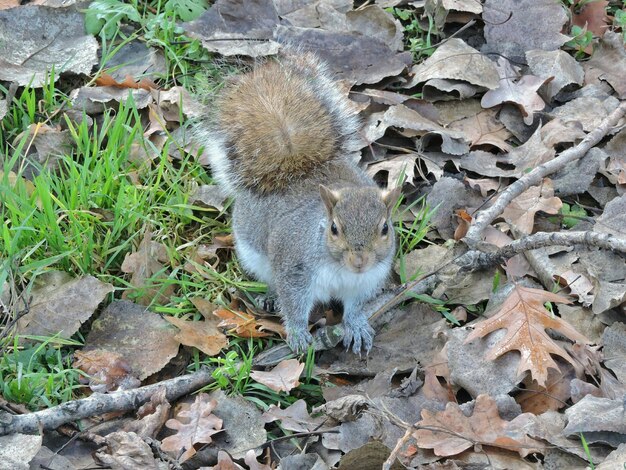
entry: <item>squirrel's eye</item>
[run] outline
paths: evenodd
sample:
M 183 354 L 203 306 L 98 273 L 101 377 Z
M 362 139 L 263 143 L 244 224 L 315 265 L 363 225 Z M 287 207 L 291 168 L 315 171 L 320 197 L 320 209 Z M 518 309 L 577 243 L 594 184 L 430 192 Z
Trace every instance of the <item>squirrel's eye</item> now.
M 339 235 L 338 234 L 338 229 L 335 223 L 333 222 L 331 225 L 331 233 L 335 236 Z
M 383 224 L 382 231 L 382 235 L 385 236 L 388 234 L 388 225 L 386 222 Z

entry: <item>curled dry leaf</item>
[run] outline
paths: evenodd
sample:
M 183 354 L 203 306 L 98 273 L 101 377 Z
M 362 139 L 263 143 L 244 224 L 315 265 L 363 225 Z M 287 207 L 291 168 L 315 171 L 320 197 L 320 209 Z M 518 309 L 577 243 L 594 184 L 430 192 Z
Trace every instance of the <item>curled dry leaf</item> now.
M 168 428 L 178 431 L 175 435 L 166 437 L 161 444 L 161 449 L 177 455 L 184 450 L 180 460 L 182 463 L 192 457 L 197 451 L 193 448 L 197 444 L 208 444 L 212 442 L 212 436 L 222 430 L 222 420 L 211 413 L 217 405 L 216 400 L 211 400 L 207 394 L 202 393 L 196 396 L 196 401 L 187 408 L 180 411 L 175 419 L 170 419 L 165 423 Z
M 521 355 L 518 370 L 518 376 L 528 370 L 539 385 L 546 386 L 549 368 L 559 371 L 558 365 L 551 356 L 553 354 L 561 357 L 576 367 L 576 361 L 546 333 L 545 329 L 550 329 L 559 333 L 573 341 L 579 341 L 589 343 L 588 339 L 577 331 L 568 323 L 547 311 L 544 306 L 545 302 L 564 303 L 571 303 L 568 299 L 562 296 L 545 291 L 529 288 L 516 284 L 510 294 L 500 307 L 498 312 L 490 318 L 476 324 L 474 331 L 466 338 L 465 343 L 469 342 L 500 329 L 507 329 L 506 334 L 486 356 L 486 360 L 493 360 L 510 351 L 517 350 Z
M 250 314 L 239 311 L 234 311 L 223 309 L 218 309 L 213 312 L 214 315 L 222 319 L 218 326 L 230 329 L 234 329 L 234 333 L 239 336 L 244 338 L 267 337 L 272 335 L 268 332 L 274 332 L 278 334 L 282 337 L 286 337 L 286 333 L 283 326 L 276 322 L 267 319 L 257 318 Z
M 102 73 L 96 80 L 95 83 L 99 86 L 110 86 L 120 88 L 143 89 L 147 90 L 159 88 L 152 80 L 145 78 L 141 79 L 140 81 L 136 81 L 131 75 L 126 75 L 122 82 L 117 81 L 114 77 L 106 73 Z
M 266 372 L 260 371 L 252 371 L 249 376 L 254 380 L 277 392 L 288 392 L 299 385 L 299 378 L 304 368 L 304 363 L 299 363 L 298 359 L 291 359 L 282 361 L 270 371 Z
M 224 348 L 228 346 L 228 339 L 217 327 L 218 320 L 214 318 L 208 318 L 204 321 L 187 321 L 183 319 L 167 316 L 163 316 L 166 320 L 180 329 L 180 331 L 174 338 L 184 345 L 187 346 L 195 347 L 204 353 L 210 356 L 214 356 L 220 353 Z
M 169 417 L 171 406 L 166 397 L 166 387 L 162 386 L 151 396 L 150 401 L 141 406 L 137 411 L 137 421 L 131 421 L 124 426 L 123 430 L 127 432 L 134 432 L 143 438 L 147 437 L 151 438 L 155 438 Z
M 128 470 L 153 469 L 159 469 L 158 464 L 153 455 L 152 450 L 148 444 L 139 436 L 133 432 L 128 432 L 118 431 L 109 434 L 105 437 L 107 446 L 104 450 L 98 451 L 95 456 L 99 462 L 111 468 L 116 468 Z
M 88 383 L 92 391 L 102 393 L 119 390 L 126 390 L 139 387 L 140 381 L 132 375 L 132 370 L 130 366 L 124 359 L 122 355 L 109 351 L 101 349 L 95 349 L 86 352 L 78 351 L 74 354 L 74 361 L 73 366 L 82 370 L 89 376 Z
M 527 436 L 520 427 L 516 425 L 516 421 L 525 415 L 520 415 L 512 421 L 505 421 L 499 415 L 495 400 L 487 395 L 479 395 L 476 399 L 473 412 L 468 418 L 456 403 L 448 403 L 445 410 L 440 412 L 432 412 L 428 410 L 422 410 L 422 419 L 415 426 L 425 428 L 413 431 L 413 436 L 417 442 L 417 447 L 432 449 L 437 456 L 449 456 L 456 455 L 477 445 L 488 445 L 518 452 L 523 457 L 534 452 L 541 452 L 545 447 L 542 443 Z

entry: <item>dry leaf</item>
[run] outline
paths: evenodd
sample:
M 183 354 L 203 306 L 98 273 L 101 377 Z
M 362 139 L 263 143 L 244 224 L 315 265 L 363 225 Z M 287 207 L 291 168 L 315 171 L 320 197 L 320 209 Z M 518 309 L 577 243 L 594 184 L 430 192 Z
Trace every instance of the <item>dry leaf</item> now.
M 89 377 L 89 386 L 92 391 L 102 393 L 119 390 L 129 390 L 140 386 L 140 381 L 132 375 L 132 370 L 130 366 L 121 355 L 110 351 L 99 349 L 95 349 L 86 352 L 76 351 L 74 355 L 74 360 L 73 367 L 83 370 Z
M 218 319 L 208 317 L 205 321 L 188 321 L 170 316 L 164 316 L 165 320 L 171 323 L 181 330 L 175 337 L 182 345 L 195 347 L 204 353 L 210 356 L 214 356 L 220 353 L 224 348 L 228 346 L 228 339 L 222 332 L 217 329 Z
M 282 360 L 278 365 L 268 372 L 258 371 L 252 371 L 249 376 L 254 380 L 277 392 L 289 392 L 300 384 L 299 378 L 304 368 L 304 363 L 299 363 L 298 359 Z
M 158 465 L 153 455 L 152 448 L 139 436 L 133 432 L 116 431 L 109 434 L 105 437 L 107 446 L 106 449 L 98 451 L 95 456 L 100 463 L 110 468 L 129 470 L 158 469 Z
M 137 421 L 131 421 L 124 426 L 123 430 L 127 432 L 135 432 L 141 437 L 156 438 L 169 416 L 171 406 L 166 397 L 166 386 L 160 386 L 157 391 L 152 394 L 150 401 L 141 406 L 137 411 Z
M 93 314 L 98 306 L 114 288 L 111 284 L 101 282 L 92 276 L 86 276 L 79 278 L 73 278 L 66 273 L 57 271 L 49 271 L 39 276 L 31 293 L 32 297 L 29 312 L 19 320 L 17 330 L 20 335 L 52 336 L 57 335 L 61 338 L 69 338 L 78 331 L 82 323 L 89 319 Z
M 126 75 L 123 81 L 121 82 L 118 81 L 110 75 L 106 73 L 102 73 L 95 81 L 96 85 L 101 86 L 111 86 L 119 88 L 144 89 L 146 90 L 155 89 L 159 87 L 150 79 L 144 78 L 137 82 L 131 75 Z
M 216 466 L 206 467 L 201 467 L 200 470 L 244 470 L 244 468 L 234 462 L 228 453 L 222 450 L 218 450 L 218 460 Z
M 572 16 L 571 23 L 592 32 L 597 37 L 602 37 L 608 29 L 610 21 L 606 11 L 609 1 L 607 0 L 595 0 L 591 1 L 585 0 L 577 0 L 570 7 L 570 11 Z
M 142 380 L 160 370 L 178 353 L 180 343 L 174 339 L 176 329 L 156 314 L 141 306 L 128 301 L 113 301 L 93 323 L 90 331 L 85 341 L 84 351 L 99 349 L 115 352 L 121 354 L 130 366 L 135 376 Z
M 533 230 L 535 214 L 540 210 L 549 214 L 557 214 L 562 206 L 562 202 L 558 197 L 554 197 L 554 191 L 550 180 L 545 179 L 542 185 L 538 186 L 533 186 L 514 199 L 505 209 L 502 215 L 507 222 L 513 225 L 521 232 L 525 234 L 530 234 Z
M 161 449 L 167 452 L 171 452 L 177 456 L 184 449 L 185 451 L 180 458 L 180 462 L 187 460 L 193 456 L 196 452 L 193 445 L 200 444 L 210 444 L 212 441 L 212 436 L 222 430 L 222 420 L 210 412 L 217 406 L 216 400 L 211 400 L 207 394 L 202 393 L 196 396 L 195 402 L 186 409 L 181 410 L 175 419 L 171 419 L 166 422 L 166 426 L 177 431 L 175 435 L 164 438 L 161 443 Z
M 549 77 L 545 79 L 530 75 L 525 75 L 518 79 L 518 75 L 507 59 L 500 57 L 498 61 L 498 72 L 500 75 L 500 83 L 497 89 L 488 91 L 481 100 L 481 105 L 486 108 L 490 108 L 503 103 L 511 103 L 517 106 L 524 118 L 524 123 L 528 125 L 532 124 L 534 117 L 534 112 L 543 110 L 546 104 L 536 91 L 542 86 L 550 82 L 554 77 Z
M 164 280 L 168 278 L 169 270 L 162 264 L 169 261 L 166 246 L 161 243 L 151 241 L 152 234 L 150 230 L 146 229 L 144 237 L 136 251 L 132 253 L 127 254 L 121 266 L 121 270 L 126 273 L 132 273 L 131 283 L 140 294 L 134 301 L 143 305 L 150 305 L 154 303 L 161 305 L 169 303 L 170 297 L 174 291 L 174 284 L 168 284 L 155 286 L 153 282 L 159 280 Z M 124 299 L 128 298 L 131 291 L 125 291 L 121 297 Z
M 50 77 L 57 81 L 64 72 L 72 72 L 76 74 L 90 74 L 92 67 L 98 63 L 98 42 L 94 36 L 85 33 L 84 14 L 73 8 L 51 8 L 34 5 L 24 5 L 8 10 L 0 10 L 0 81 L 16 82 L 21 86 L 27 85 L 33 88 L 48 86 Z M 53 75 L 49 74 L 52 68 L 56 71 Z
M 223 309 L 218 309 L 212 313 L 223 320 L 217 326 L 233 329 L 235 334 L 241 337 L 247 338 L 264 337 L 272 336 L 269 332 L 273 332 L 278 334 L 283 338 L 287 337 L 283 326 L 276 322 L 266 319 L 260 318 L 256 318 L 252 315 L 239 311 L 234 311 Z
M 466 343 L 485 336 L 499 329 L 507 329 L 506 334 L 487 355 L 484 359 L 493 360 L 510 351 L 519 351 L 521 356 L 517 372 L 519 376 L 526 371 L 530 371 L 533 378 L 542 386 L 546 385 L 549 369 L 560 370 L 558 366 L 550 354 L 559 356 L 576 366 L 574 359 L 546 333 L 545 329 L 551 329 L 574 341 L 589 343 L 588 339 L 577 331 L 568 323 L 547 311 L 544 306 L 545 302 L 564 303 L 571 303 L 567 298 L 545 291 L 529 288 L 516 284 L 510 294 L 498 309 L 497 313 L 489 318 L 476 324 L 474 331 L 465 339 Z
M 419 448 L 433 449 L 436 456 L 449 456 L 456 455 L 477 445 L 487 445 L 516 451 L 523 457 L 534 452 L 540 452 L 545 448 L 542 443 L 529 437 L 521 430 L 517 428 L 515 421 L 525 415 L 520 415 L 512 421 L 504 421 L 499 415 L 495 400 L 487 395 L 479 395 L 475 401 L 473 412 L 469 417 L 465 416 L 457 403 L 447 403 L 445 411 L 434 413 L 428 410 L 422 410 L 422 420 L 415 424 L 429 429 L 419 429 L 413 433 Z
M 30 434 L 14 433 L 9 435 L 0 436 L 0 462 L 1 468 L 15 470 L 27 470 L 31 467 L 27 464 L 37 455 L 42 446 L 42 436 L 39 434 Z
M 270 405 L 270 408 L 263 414 L 262 419 L 266 424 L 279 420 L 281 421 L 281 428 L 296 432 L 311 432 L 320 429 L 327 420 L 326 416 L 311 417 L 308 412 L 306 403 L 302 398 L 285 409 L 282 409 L 275 405 Z
M 415 170 L 417 154 L 410 154 L 406 155 L 399 155 L 394 157 L 370 164 L 367 169 L 367 173 L 373 177 L 378 173 L 383 171 L 387 172 L 387 187 L 391 188 L 397 186 L 400 181 L 412 183 L 415 177 Z
M 484 35 L 486 43 L 480 50 L 487 57 L 494 57 L 488 54 L 493 53 L 519 61 L 523 61 L 525 52 L 529 50 L 541 50 L 550 51 L 559 49 L 564 43 L 570 39 L 561 32 L 568 18 L 564 7 L 559 1 L 551 0 L 486 0 L 483 4 Z

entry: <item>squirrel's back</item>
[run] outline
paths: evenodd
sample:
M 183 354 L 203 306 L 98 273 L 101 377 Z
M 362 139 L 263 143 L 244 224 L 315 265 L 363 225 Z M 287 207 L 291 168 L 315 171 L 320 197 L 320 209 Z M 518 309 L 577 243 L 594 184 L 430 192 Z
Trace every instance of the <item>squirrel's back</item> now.
M 238 188 L 249 188 L 262 194 L 284 190 L 292 183 L 309 175 L 325 164 L 344 157 L 357 147 L 359 122 L 350 108 L 348 98 L 341 93 L 338 83 L 334 81 L 324 65 L 311 53 L 288 51 L 274 61 L 266 61 L 225 88 L 215 102 L 215 111 L 210 128 L 201 135 L 215 178 L 229 193 L 236 193 Z

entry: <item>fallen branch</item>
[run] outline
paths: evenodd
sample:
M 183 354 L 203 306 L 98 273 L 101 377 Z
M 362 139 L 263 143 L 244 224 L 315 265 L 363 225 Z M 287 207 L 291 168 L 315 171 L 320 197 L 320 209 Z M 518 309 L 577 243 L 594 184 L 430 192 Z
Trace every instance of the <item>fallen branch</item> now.
M 380 318 L 383 314 L 407 299 L 411 295 L 430 293 L 440 281 L 440 273 L 454 264 L 462 272 L 472 272 L 498 265 L 518 254 L 550 246 L 572 246 L 581 245 L 592 248 L 596 247 L 626 254 L 626 239 L 615 237 L 609 234 L 586 231 L 576 231 L 574 232 L 541 232 L 516 240 L 493 252 L 486 252 L 478 250 L 470 250 L 445 264 L 435 271 L 424 276 L 416 281 L 399 286 L 377 298 L 366 306 L 366 313 L 372 322 L 373 326 L 384 324 L 387 320 Z
M 537 185 L 546 177 L 565 167 L 569 163 L 575 161 L 583 157 L 594 146 L 599 143 L 626 113 L 626 101 L 624 101 L 608 116 L 602 121 L 600 125 L 589 133 L 585 137 L 579 144 L 564 151 L 556 158 L 544 164 L 537 167 L 507 187 L 499 196 L 492 206 L 477 213 L 463 241 L 471 248 L 475 248 L 480 242 L 484 231 L 489 224 L 498 217 L 511 202 L 515 198 L 531 187 Z
M 459 258 L 458 263 L 462 268 L 473 271 L 500 264 L 518 254 L 537 249 L 552 246 L 568 246 L 583 245 L 590 248 L 595 247 L 626 254 L 626 239 L 618 238 L 606 233 L 598 233 L 590 231 L 576 231 L 572 232 L 539 232 L 514 241 L 496 251 L 489 253 L 473 250 Z
M 47 429 L 54 429 L 64 424 L 80 419 L 112 412 L 129 411 L 137 408 L 149 400 L 154 393 L 161 387 L 165 387 L 167 400 L 172 401 L 211 383 L 213 379 L 210 370 L 203 369 L 195 373 L 182 376 L 139 388 L 105 394 L 95 393 L 89 397 L 65 403 L 51 408 L 28 414 L 20 415 L 14 415 L 7 413 L 0 413 L 0 435 L 16 433 L 24 433 L 28 434 L 37 433 Z

